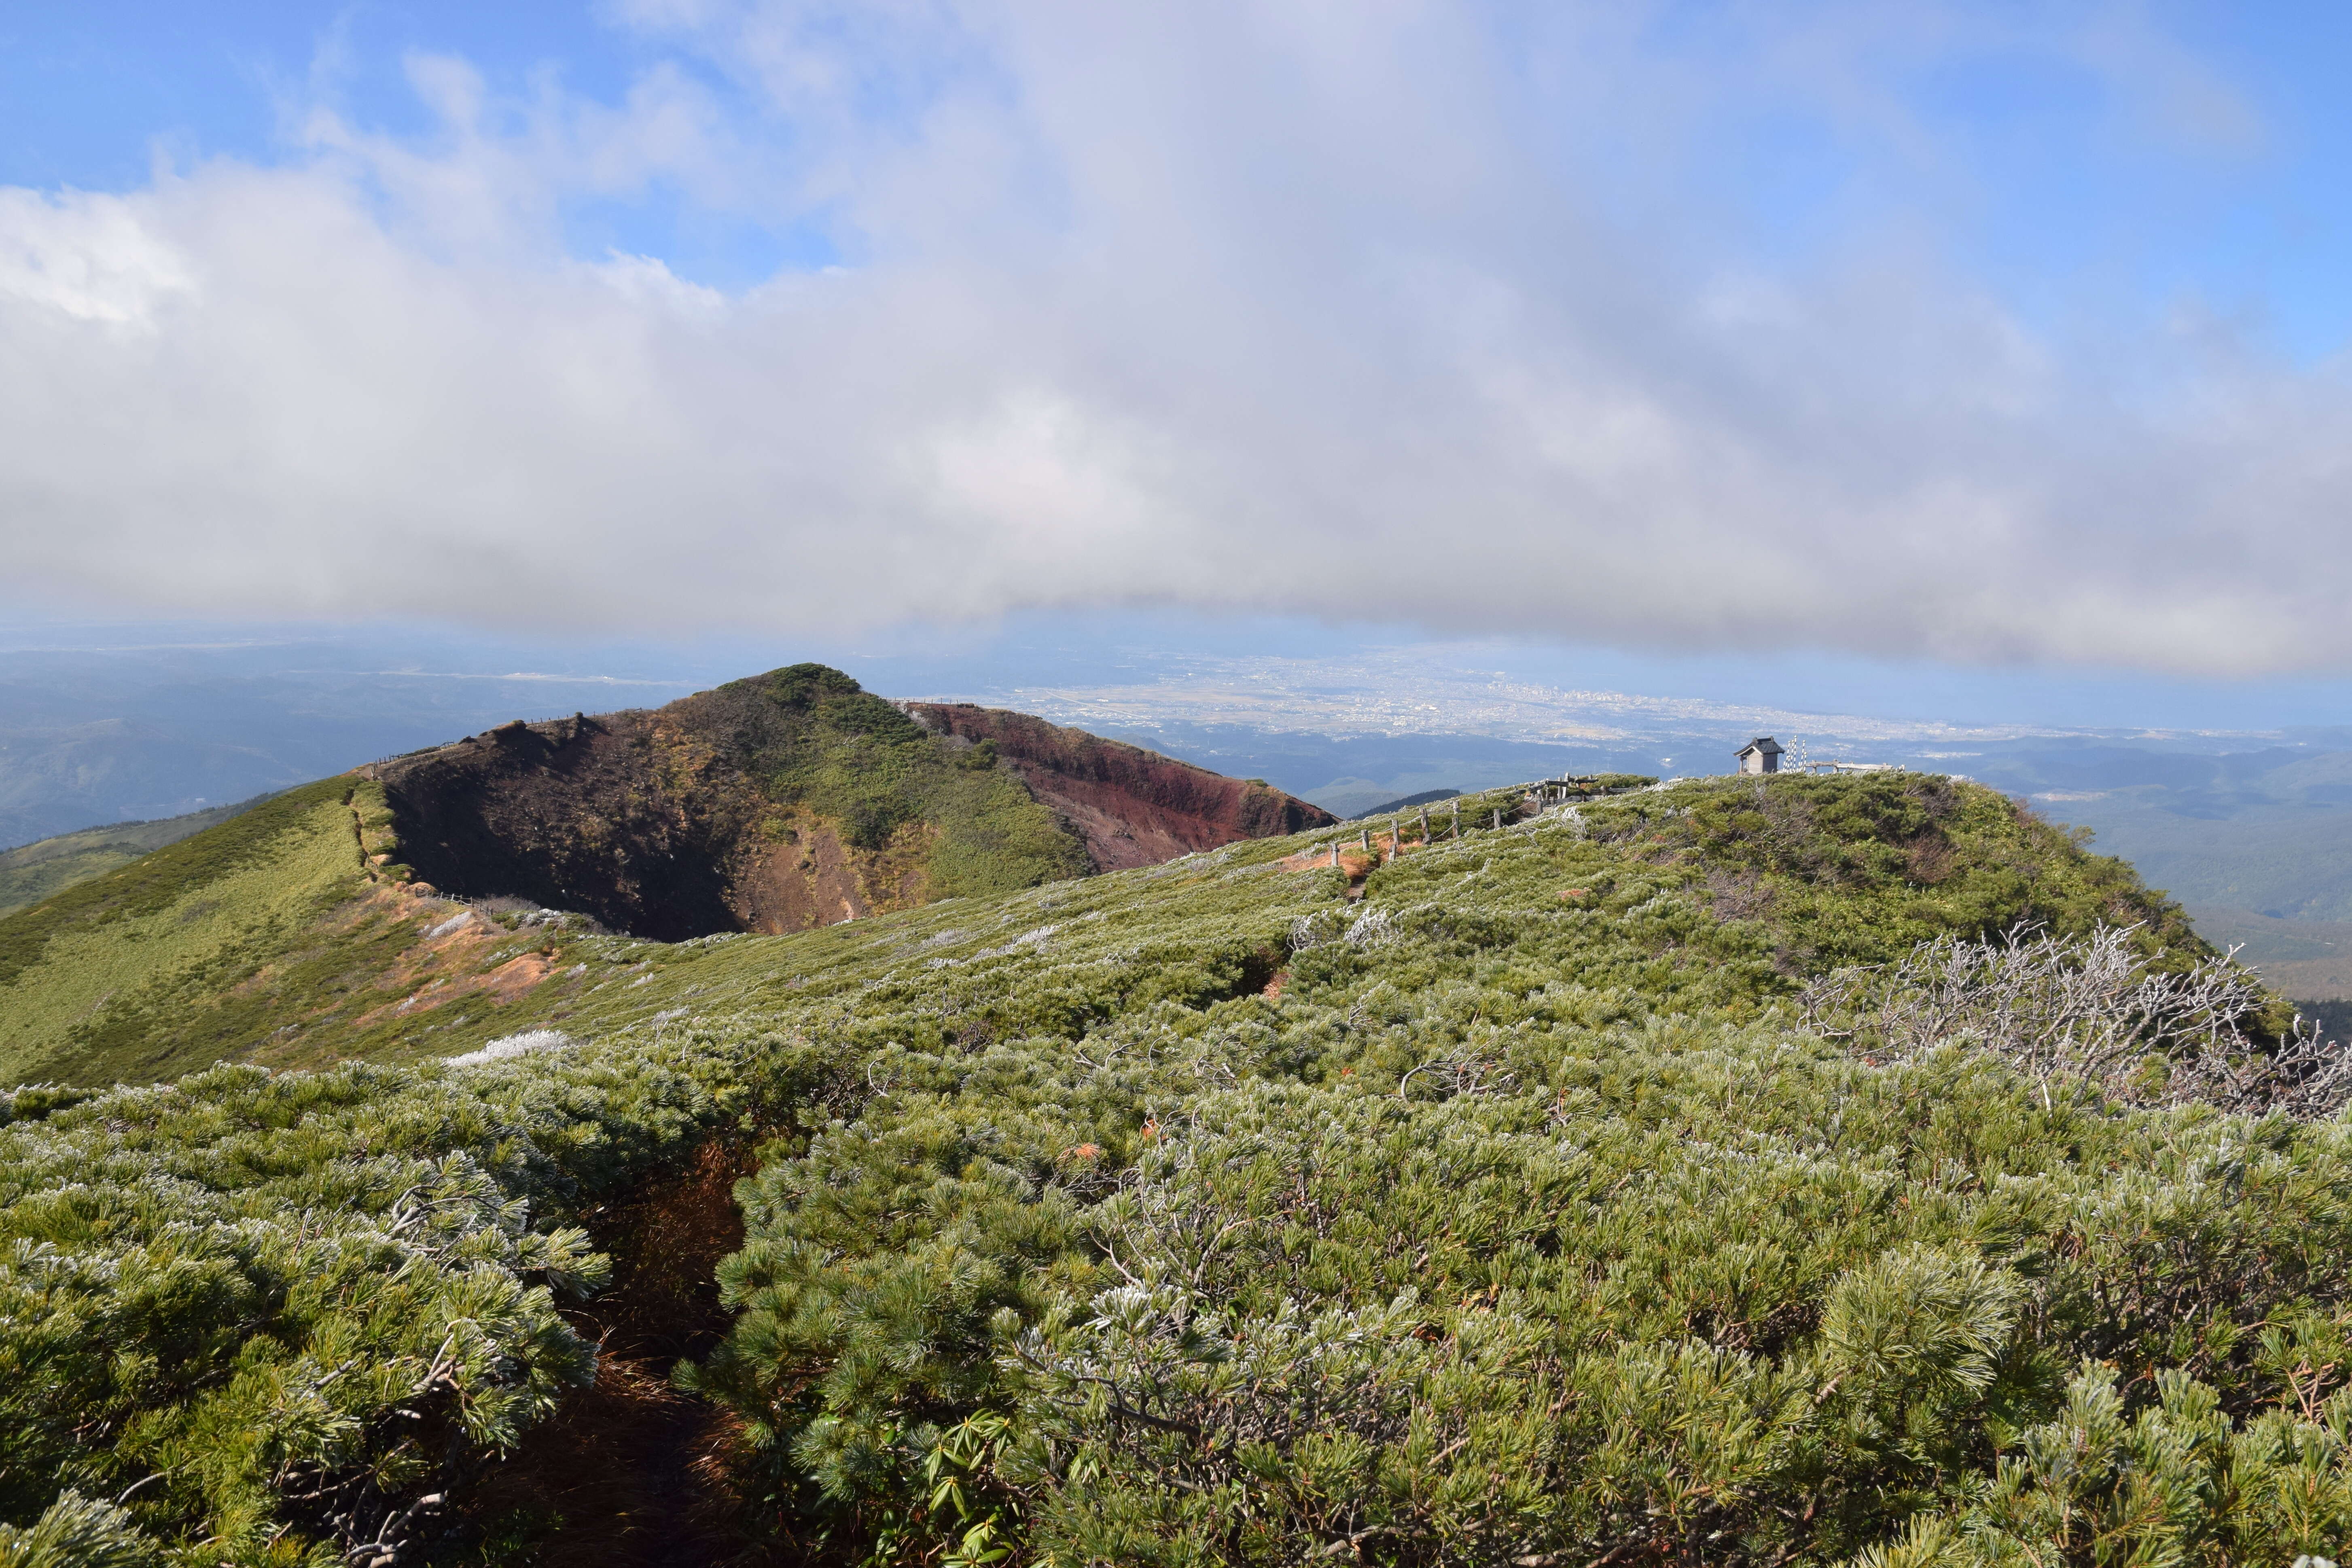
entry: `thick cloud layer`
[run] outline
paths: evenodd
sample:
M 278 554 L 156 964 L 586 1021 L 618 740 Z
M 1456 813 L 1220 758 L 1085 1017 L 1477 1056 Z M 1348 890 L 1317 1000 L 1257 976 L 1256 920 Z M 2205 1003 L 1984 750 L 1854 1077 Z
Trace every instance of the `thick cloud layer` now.
M 731 76 L 762 114 L 657 68 L 622 103 L 490 101 L 462 61 L 412 62 L 445 128 L 425 143 L 366 133 L 320 110 L 278 165 L 205 161 L 120 195 L 0 190 L 0 543 L 12 579 L 163 607 L 275 614 L 421 614 L 518 625 L 669 628 L 722 623 L 815 633 L 1028 608 L 1129 603 L 1354 616 L 1654 646 L 1787 644 L 1969 660 L 2041 659 L 2230 674 L 2347 665 L 2352 403 L 2337 373 L 2281 366 L 2177 323 L 2053 337 L 1969 281 L 1918 217 L 1958 187 L 1869 86 L 1869 56 L 1952 48 L 1949 23 L 1862 6 L 1731 64 L 1659 56 L 1615 3 L 1514 13 L 1407 4 L 1123 6 L 1073 4 L 711 8 L 678 0 L 619 20 Z M 1920 184 L 1825 243 L 1776 247 L 1730 220 L 1717 118 L 1733 93 L 1811 95 L 1891 185 Z M 682 281 L 656 258 L 564 255 L 563 205 L 656 189 L 717 215 L 821 234 L 842 259 L 729 294 Z M 2224 91 L 2145 37 L 2121 48 L 2113 29 L 2045 39 L 2194 134 L 2250 135 Z

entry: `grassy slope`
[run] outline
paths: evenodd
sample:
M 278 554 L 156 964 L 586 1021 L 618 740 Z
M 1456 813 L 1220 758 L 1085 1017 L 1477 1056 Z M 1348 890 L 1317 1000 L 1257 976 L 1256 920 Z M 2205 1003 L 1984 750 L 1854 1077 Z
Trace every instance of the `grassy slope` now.
M 0 1077 L 32 1078 L 66 1060 L 86 1076 L 152 1076 L 202 1062 L 173 1048 L 191 1010 L 217 1011 L 225 995 L 270 961 L 278 959 L 332 909 L 364 893 L 350 802 L 355 783 L 336 778 L 289 791 L 238 816 L 0 921 Z
M 1034 801 L 1010 769 L 965 769 L 935 738 L 919 732 L 879 739 L 862 733 L 829 736 L 797 765 L 777 776 L 776 789 L 841 835 L 862 870 L 874 906 L 890 908 L 888 868 L 913 861 L 922 869 L 918 904 L 940 898 L 985 896 L 1084 875 L 1088 868 L 1083 842 L 1060 826 L 1052 811 Z
M 378 879 L 362 864 L 353 826 L 364 814 L 369 852 L 399 853 L 376 784 L 343 777 L 294 789 L 252 811 L 0 920 L 0 1082 L 49 1079 L 81 1083 L 159 1079 L 226 1059 L 307 1068 L 342 1058 L 393 1061 L 462 1052 L 531 1023 L 611 1012 L 617 998 L 667 994 L 640 986 L 671 948 L 590 934 L 580 923 L 525 926 L 514 912 L 478 912 L 456 931 L 435 936 L 469 906 L 406 892 L 396 861 Z M 835 675 L 842 690 L 801 679 L 800 722 L 755 763 L 762 784 L 789 806 L 778 820 L 818 825 L 847 840 L 877 904 L 889 905 L 902 868 L 920 868 L 919 898 L 997 893 L 1083 872 L 1084 847 L 1004 769 L 973 768 L 890 706 Z
M 1599 884 L 1576 904 L 1612 954 L 1624 952 L 1617 918 L 1666 921 L 1661 930 L 1724 932 L 1703 946 L 1662 934 L 1661 955 L 1627 973 L 1619 955 L 1577 973 L 1581 985 L 1628 984 L 1665 996 L 1685 991 L 1752 1014 L 1807 974 L 1840 963 L 1888 959 L 1942 931 L 1997 929 L 2027 916 L 2078 931 L 2101 920 L 2147 921 L 2157 942 L 2201 951 L 2178 910 L 2148 895 L 2121 863 L 2074 852 L 2061 837 L 1990 791 L 1955 788 L 1953 816 L 1934 826 L 1898 784 L 1790 779 L 1774 785 L 1775 815 L 1756 813 L 1752 787 L 1705 780 L 1591 808 L 1635 825 L 1631 838 L 1589 848 Z M 576 938 L 563 949 L 565 962 L 589 966 L 568 989 L 543 987 L 502 1015 L 507 1028 L 543 1024 L 595 1035 L 684 1010 L 695 1016 L 793 1014 L 822 1004 L 873 1007 L 872 987 L 894 995 L 936 993 L 972 965 L 999 980 L 1022 1018 L 1057 1028 L 1125 1005 L 1112 978 L 1091 989 L 1085 975 L 1112 975 L 1136 953 L 1184 951 L 1205 994 L 1262 968 L 1298 917 L 1340 906 L 1347 873 L 1328 868 L 1326 845 L 1352 848 L 1360 829 L 1353 827 L 1240 844 L 1157 866 L 776 937 L 728 936 L 666 946 L 615 938 Z M 1460 876 L 1459 856 L 1501 851 L 1528 884 L 1501 905 L 1553 917 L 1563 911 L 1551 863 L 1528 858 L 1524 827 L 1434 846 L 1435 863 Z M 1922 844 L 1948 846 L 1935 882 L 1910 879 Z M 1375 890 L 1419 874 L 1411 853 L 1373 874 Z M 1464 823 L 1482 823 L 1507 795 L 1465 797 Z M 1042 988 L 1025 981 L 1045 946 L 1059 956 Z M 481 1029 L 467 1028 L 436 1051 L 476 1042 Z M 1666 896 L 1678 901 L 1664 915 L 1647 906 Z M 1573 950 L 1557 957 L 1570 970 L 1580 963 Z
M 909 963 L 919 976 L 998 947 L 1036 925 L 1106 921 L 1055 942 L 1213 942 L 1228 968 L 1336 896 L 1339 873 L 1267 870 L 1309 839 L 1249 841 L 1169 866 L 1044 887 L 1013 901 L 963 900 L 792 935 L 657 944 L 478 914 L 455 934 L 427 939 L 466 906 L 371 887 L 357 872 L 344 781 L 324 781 L 0 924 L 0 1077 L 89 1082 L 163 1077 L 226 1058 L 298 1067 L 351 1058 L 393 1061 L 467 1051 L 498 1036 L 539 1026 L 599 1033 L 667 1013 L 763 1010 L 855 989 Z M 2004 925 L 2021 909 L 2084 924 L 2087 911 L 2155 921 L 2168 942 L 2193 942 L 2176 910 L 2145 902 L 2127 868 L 2093 857 L 2058 856 L 2064 842 L 1988 790 L 1954 789 L 1954 815 L 1937 824 L 1901 786 L 1794 780 L 1779 782 L 1760 809 L 1753 786 L 1703 780 L 1608 809 L 1655 816 L 1633 842 L 1647 889 L 1672 889 L 1771 939 L 1725 972 L 1721 955 L 1669 959 L 1656 984 L 1706 986 L 1749 1008 L 1800 974 L 1849 960 L 1888 957 L 1940 931 Z M 855 822 L 851 759 L 830 756 L 800 790 Z M 940 784 L 973 794 L 1004 787 L 1002 773 L 966 773 Z M 1484 822 L 1498 796 L 1465 797 L 1463 821 Z M 985 884 L 1006 861 L 986 857 L 971 879 Z
M 393 851 L 374 784 L 346 776 L 299 787 L 217 827 L 0 921 L 0 1080 L 53 1079 L 83 1084 L 159 1079 L 225 1060 L 299 1068 L 343 1059 L 390 1061 L 462 1051 L 539 1016 L 637 963 L 636 951 L 665 952 L 659 945 L 589 935 L 580 925 L 523 927 L 515 913 L 493 915 L 454 900 L 418 895 L 362 865 L 358 827 L 364 813 L 371 850 Z
M 33 842 L 0 852 L 0 918 L 33 905 L 72 885 L 118 868 L 156 849 L 231 819 L 257 802 L 246 801 L 164 819 L 103 825 Z

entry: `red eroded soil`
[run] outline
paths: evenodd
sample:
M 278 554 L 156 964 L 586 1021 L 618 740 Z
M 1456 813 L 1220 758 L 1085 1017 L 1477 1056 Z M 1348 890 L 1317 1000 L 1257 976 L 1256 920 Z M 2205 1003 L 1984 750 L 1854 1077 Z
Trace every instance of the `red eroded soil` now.
M 1130 745 L 1058 726 L 1029 715 L 965 704 L 908 703 L 906 711 L 932 731 L 976 743 L 988 742 L 1019 772 L 1034 796 L 1055 809 L 1080 833 L 1098 870 L 1145 866 L 1243 839 L 1279 836 L 1336 823 L 1331 814 L 1256 781 L 1234 779 Z
M 922 859 L 937 833 L 924 823 L 904 826 L 885 850 L 859 852 L 844 843 L 837 826 L 810 813 L 794 809 L 777 814 L 789 825 L 787 841 L 744 849 L 736 856 L 732 897 L 740 931 L 773 934 L 863 918 L 877 910 L 911 907 L 924 901 L 929 883 Z

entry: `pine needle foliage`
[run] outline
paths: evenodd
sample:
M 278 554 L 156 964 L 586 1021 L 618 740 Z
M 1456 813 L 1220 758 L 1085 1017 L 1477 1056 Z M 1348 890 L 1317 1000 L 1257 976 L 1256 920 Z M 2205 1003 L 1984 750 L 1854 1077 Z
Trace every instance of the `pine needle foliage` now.
M 1018 1564 L 2236 1563 L 2331 1554 L 2351 1529 L 2352 1136 L 2342 1119 L 2130 1103 L 2090 1076 L 2029 1075 L 1964 1037 L 1878 1061 L 1804 1016 L 1802 988 L 1841 965 L 1902 966 L 1925 942 L 1991 940 L 2028 921 L 2061 942 L 2126 942 L 2152 973 L 2211 963 L 2174 907 L 1988 790 L 1882 775 L 1686 783 L 1529 813 L 1515 793 L 1465 800 L 1464 823 L 1511 822 L 1394 851 L 1360 880 L 1331 855 L 1361 838 L 1328 831 L 797 935 L 611 950 L 613 974 L 562 1026 L 602 1041 L 459 1068 L 349 1068 L 311 1077 L 224 1068 L 163 1089 L 18 1094 L 0 1218 L 20 1247 L 0 1310 L 0 1516 L 21 1532 L 75 1499 L 119 1498 L 145 1538 L 188 1562 L 414 1561 L 470 1549 L 431 1537 L 429 1506 L 593 1370 L 552 1306 L 597 1277 L 571 1216 L 716 1126 L 766 1128 L 762 1164 L 739 1189 L 749 1237 L 720 1275 L 736 1328 L 688 1381 L 741 1422 L 740 1493 L 780 1551 L 839 1562 Z M 2235 1048 L 2258 1055 L 2280 1039 L 2252 992 Z
M 1938 781 L 1873 779 L 1679 786 L 1408 851 L 1370 876 L 1361 903 L 1264 896 L 1215 981 L 1171 994 L 1137 973 L 1145 948 L 1059 926 L 995 985 L 957 970 L 866 988 L 835 1037 L 865 1048 L 872 1091 L 856 1116 L 785 1147 L 742 1191 L 752 1239 L 722 1275 L 740 1324 L 694 1383 L 744 1415 L 778 1530 L 803 1537 L 813 1517 L 883 1561 L 953 1560 L 976 1519 L 1020 1561 L 1083 1563 L 1837 1562 L 1869 1552 L 1974 1550 L 2008 1530 L 2017 1561 L 2091 1562 L 2124 1538 L 2189 1563 L 2327 1549 L 2352 1522 L 2352 1486 L 2319 1405 L 2345 1379 L 2347 1141 L 2340 1123 L 2137 1110 L 2080 1079 L 2057 1089 L 1965 1046 L 1879 1067 L 1802 1023 L 1791 994 L 1827 963 L 1897 963 L 1919 942 L 1993 936 L 2020 920 L 2145 951 L 2151 964 L 2210 963 L 2172 908 L 2000 797 Z M 2108 1366 L 2141 1407 L 2178 1384 L 2219 1414 L 2209 1452 L 2273 1455 L 2265 1486 L 2301 1503 L 2251 1510 L 2209 1487 L 2179 1528 L 2140 1523 L 2127 1459 L 2105 1481 L 2017 1468 L 2068 1410 L 2081 1365 Z M 1242 982 L 1250 943 L 1275 934 L 1284 974 L 1275 997 Z M 994 1424 L 944 1507 L 934 1479 L 980 1420 Z M 2081 1500 L 2035 1500 L 2054 1487 L 2095 1492 L 2119 1522 L 2083 1533 Z M 2252 1006 L 2236 1021 L 2248 1051 L 2272 1039 Z
M 19 1093 L 0 1142 L 0 1517 L 18 1529 L 0 1547 L 33 1563 L 91 1531 L 134 1529 L 156 1560 L 270 1563 L 391 1561 L 431 1537 L 449 1490 L 594 1375 L 595 1353 L 557 1310 L 606 1278 L 575 1216 L 758 1113 L 743 1093 L 742 1053 L 688 1043 L 450 1068 L 347 1068 L 314 1076 L 226 1066 L 166 1086 L 77 1097 Z M 123 1510 L 102 1518 L 72 1499 L 121 1498 Z M 790 1048 L 768 1042 L 767 1072 L 784 1067 Z

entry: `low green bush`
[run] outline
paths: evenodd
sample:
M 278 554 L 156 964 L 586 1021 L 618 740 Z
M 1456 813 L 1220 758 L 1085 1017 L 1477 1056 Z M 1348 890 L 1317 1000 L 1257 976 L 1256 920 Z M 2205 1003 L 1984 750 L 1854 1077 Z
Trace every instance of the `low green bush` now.
M 0 1516 L 23 1527 L 0 1555 L 88 1525 L 49 1518 L 67 1497 L 121 1500 L 128 1523 L 156 1552 L 203 1563 L 362 1563 L 432 1539 L 441 1501 L 488 1456 L 510 1447 L 571 1389 L 593 1378 L 596 1353 L 558 1314 L 560 1301 L 595 1289 L 607 1270 L 574 1221 L 583 1211 L 759 1114 L 751 1082 L 790 1079 L 792 1047 L 762 1042 L 761 1074 L 748 1070 L 746 1047 L 694 1040 L 548 1053 L 473 1068 L 403 1069 L 354 1066 L 313 1075 L 225 1067 L 162 1087 L 73 1097 L 19 1091 L 0 1152 Z
M 692 1383 L 744 1415 L 774 1527 L 803 1540 L 814 1518 L 869 1559 L 1126 1563 L 2230 1561 L 2330 1550 L 2352 1523 L 2352 1480 L 2342 1461 L 2352 1142 L 2340 1123 L 2134 1110 L 2088 1084 L 2028 1079 L 1966 1044 L 1882 1067 L 1803 1025 L 1787 998 L 1824 963 L 1897 960 L 1917 941 L 1995 935 L 2020 920 L 2088 937 L 2121 920 L 2156 963 L 2211 961 L 2168 904 L 1990 792 L 1885 777 L 1683 786 L 1590 805 L 1408 854 L 1377 871 L 1352 910 L 1330 885 L 1287 925 L 1278 999 L 1234 984 L 1247 926 L 1227 938 L 1234 965 L 1171 989 L 1181 948 L 1056 932 L 994 991 L 947 972 L 923 994 L 873 985 L 835 1038 L 864 1048 L 872 1090 L 855 1118 L 784 1148 L 742 1189 L 751 1239 L 721 1274 L 739 1327 Z M 2101 1458 L 2082 1471 L 2057 1463 L 2078 1429 Z M 974 1010 L 1003 1026 L 944 1032 L 934 1020 Z
M 685 1380 L 740 1420 L 741 1521 L 793 1560 L 952 1563 L 2231 1563 L 2333 1552 L 2350 1530 L 2352 1132 L 2342 1121 L 2126 1103 L 2085 1077 L 2023 1077 L 1965 1032 L 1877 1060 L 1867 1040 L 1809 1024 L 1798 998 L 1836 965 L 1900 965 L 1922 942 L 1994 939 L 2025 921 L 2057 942 L 2129 942 L 2149 973 L 2212 962 L 2164 900 L 1987 790 L 1882 775 L 1692 783 L 1578 802 L 1494 832 L 1477 799 L 1460 838 L 1412 847 L 1352 887 L 1326 831 L 792 936 L 612 949 L 567 1030 L 604 1040 L 479 1066 L 278 1076 L 228 1068 L 153 1090 L 19 1093 L 0 1136 L 0 1222 L 16 1248 L 0 1278 L 0 1545 L 129 1529 L 185 1562 L 330 1562 L 400 1534 L 404 1560 L 475 1552 L 429 1507 L 591 1372 L 554 1302 L 598 1278 L 575 1217 L 710 1135 L 764 1130 L 761 1164 L 738 1189 L 749 1234 L 720 1276 L 734 1330 Z M 2259 1053 L 2269 1025 L 2252 1011 L 2230 1025 Z

